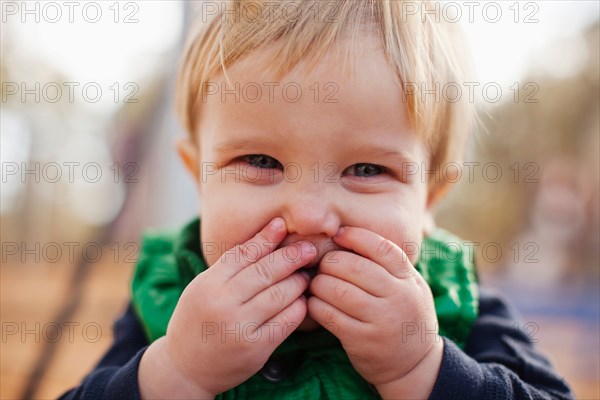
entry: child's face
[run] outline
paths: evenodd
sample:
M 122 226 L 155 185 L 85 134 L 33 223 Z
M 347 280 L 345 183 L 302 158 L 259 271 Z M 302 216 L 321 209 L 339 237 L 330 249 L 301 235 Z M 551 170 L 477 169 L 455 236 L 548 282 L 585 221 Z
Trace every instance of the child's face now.
M 327 56 L 310 76 L 297 68 L 277 83 L 259 60 L 260 54 L 252 55 L 230 68 L 231 81 L 239 83 L 239 103 L 234 92 L 226 94 L 222 102 L 223 78 L 214 79 L 219 93 L 209 95 L 202 107 L 199 134 L 200 153 L 190 158 L 195 159 L 201 202 L 201 233 L 204 255 L 208 265 L 213 265 L 225 251 L 251 238 L 276 216 L 284 217 L 289 233 L 282 246 L 307 238 L 317 245 L 319 261 L 326 252 L 339 248 L 331 239 L 340 226 L 354 226 L 368 229 L 392 241 L 404 249 L 413 264 L 418 255 L 414 245 L 421 243 L 427 205 L 427 184 L 416 175 L 406 174 L 408 162 L 421 168 L 428 163 L 428 153 L 424 143 L 409 125 L 400 87 L 380 52 L 357 55 L 354 77 L 342 76 L 339 62 Z M 301 100 L 293 102 L 299 87 L 302 91 Z M 314 322 L 304 321 L 304 329 L 314 326 Z M 262 88 L 262 95 L 257 95 L 256 87 Z

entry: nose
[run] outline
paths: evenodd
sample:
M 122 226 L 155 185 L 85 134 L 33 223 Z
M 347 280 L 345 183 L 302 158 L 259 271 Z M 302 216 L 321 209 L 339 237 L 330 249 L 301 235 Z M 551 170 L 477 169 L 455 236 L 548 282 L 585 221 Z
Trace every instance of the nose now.
M 285 220 L 287 224 L 289 234 L 295 233 L 300 236 L 305 237 L 321 235 L 332 237 L 336 234 L 340 225 L 340 214 L 333 193 L 329 193 L 325 190 L 314 190 L 314 188 L 298 187 L 288 191 L 285 201 L 285 205 L 283 209 L 282 216 Z

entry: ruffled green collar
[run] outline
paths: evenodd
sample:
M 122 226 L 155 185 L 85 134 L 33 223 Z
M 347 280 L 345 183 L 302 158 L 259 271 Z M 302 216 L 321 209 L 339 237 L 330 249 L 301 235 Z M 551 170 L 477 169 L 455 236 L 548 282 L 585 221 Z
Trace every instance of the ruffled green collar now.
M 207 269 L 200 247 L 200 220 L 196 219 L 179 231 L 167 233 L 147 233 L 144 237 L 142 247 L 132 283 L 132 300 L 135 311 L 140 319 L 150 343 L 163 335 L 182 291 L 193 278 Z M 423 241 L 419 260 L 415 266 L 432 290 L 441 335 L 453 340 L 460 348 L 464 346 L 478 313 L 478 294 L 475 268 L 469 252 L 460 239 L 444 230 L 437 229 Z M 284 395 L 288 398 L 295 398 L 290 388 L 297 388 L 289 382 L 299 381 L 301 386 L 312 387 L 312 395 L 318 396 L 349 393 L 353 395 L 369 389 L 367 385 L 351 366 L 338 339 L 323 328 L 308 332 L 294 332 L 276 349 L 274 356 L 292 356 L 297 362 L 294 377 L 289 379 L 287 383 L 278 385 L 273 395 Z M 264 393 L 264 381 L 257 374 L 242 385 L 223 394 L 223 398 L 253 398 L 258 394 Z M 330 368 L 321 366 L 330 363 L 338 364 L 336 376 L 332 378 Z M 328 376 L 338 382 L 328 389 Z M 308 393 L 298 391 L 299 399 Z M 341 390 L 339 382 L 341 378 L 344 383 Z M 312 386 L 306 383 L 316 379 Z

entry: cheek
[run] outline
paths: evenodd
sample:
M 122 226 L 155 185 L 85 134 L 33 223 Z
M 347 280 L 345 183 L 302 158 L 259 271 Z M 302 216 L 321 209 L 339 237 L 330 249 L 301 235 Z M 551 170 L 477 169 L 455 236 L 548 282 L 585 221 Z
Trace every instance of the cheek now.
M 402 248 L 413 265 L 417 261 L 423 238 L 423 222 L 425 214 L 425 206 L 418 201 L 399 202 L 386 201 L 375 207 L 370 207 L 354 214 L 361 217 L 358 217 L 354 225 L 366 228 L 393 242 L 397 245 Z
M 238 193 L 234 193 L 230 190 L 214 190 L 210 192 L 207 191 L 201 202 L 201 233 L 203 254 L 208 266 L 213 265 L 220 258 L 222 254 L 236 245 L 247 241 L 257 233 L 269 222 L 272 217 L 264 202 L 256 202 Z
M 415 221 L 406 221 L 401 225 L 394 226 L 392 232 L 386 237 L 400 247 L 401 247 L 411 263 L 414 265 L 419 257 L 423 236 L 421 226 Z
M 403 229 L 396 242 L 402 249 L 410 261 L 412 265 L 415 265 L 420 255 L 420 250 L 422 246 L 423 234 L 423 222 L 424 212 L 420 212 L 419 210 L 414 210 L 414 213 L 403 226 Z

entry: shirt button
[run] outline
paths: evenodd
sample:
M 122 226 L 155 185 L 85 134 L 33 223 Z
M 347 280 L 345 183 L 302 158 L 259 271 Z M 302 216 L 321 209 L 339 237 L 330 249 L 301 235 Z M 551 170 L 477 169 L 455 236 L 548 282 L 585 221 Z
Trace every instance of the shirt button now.
M 260 371 L 260 375 L 266 380 L 270 382 L 278 382 L 284 379 L 288 376 L 289 372 L 289 367 L 285 361 L 280 357 L 275 356 L 271 356 Z

